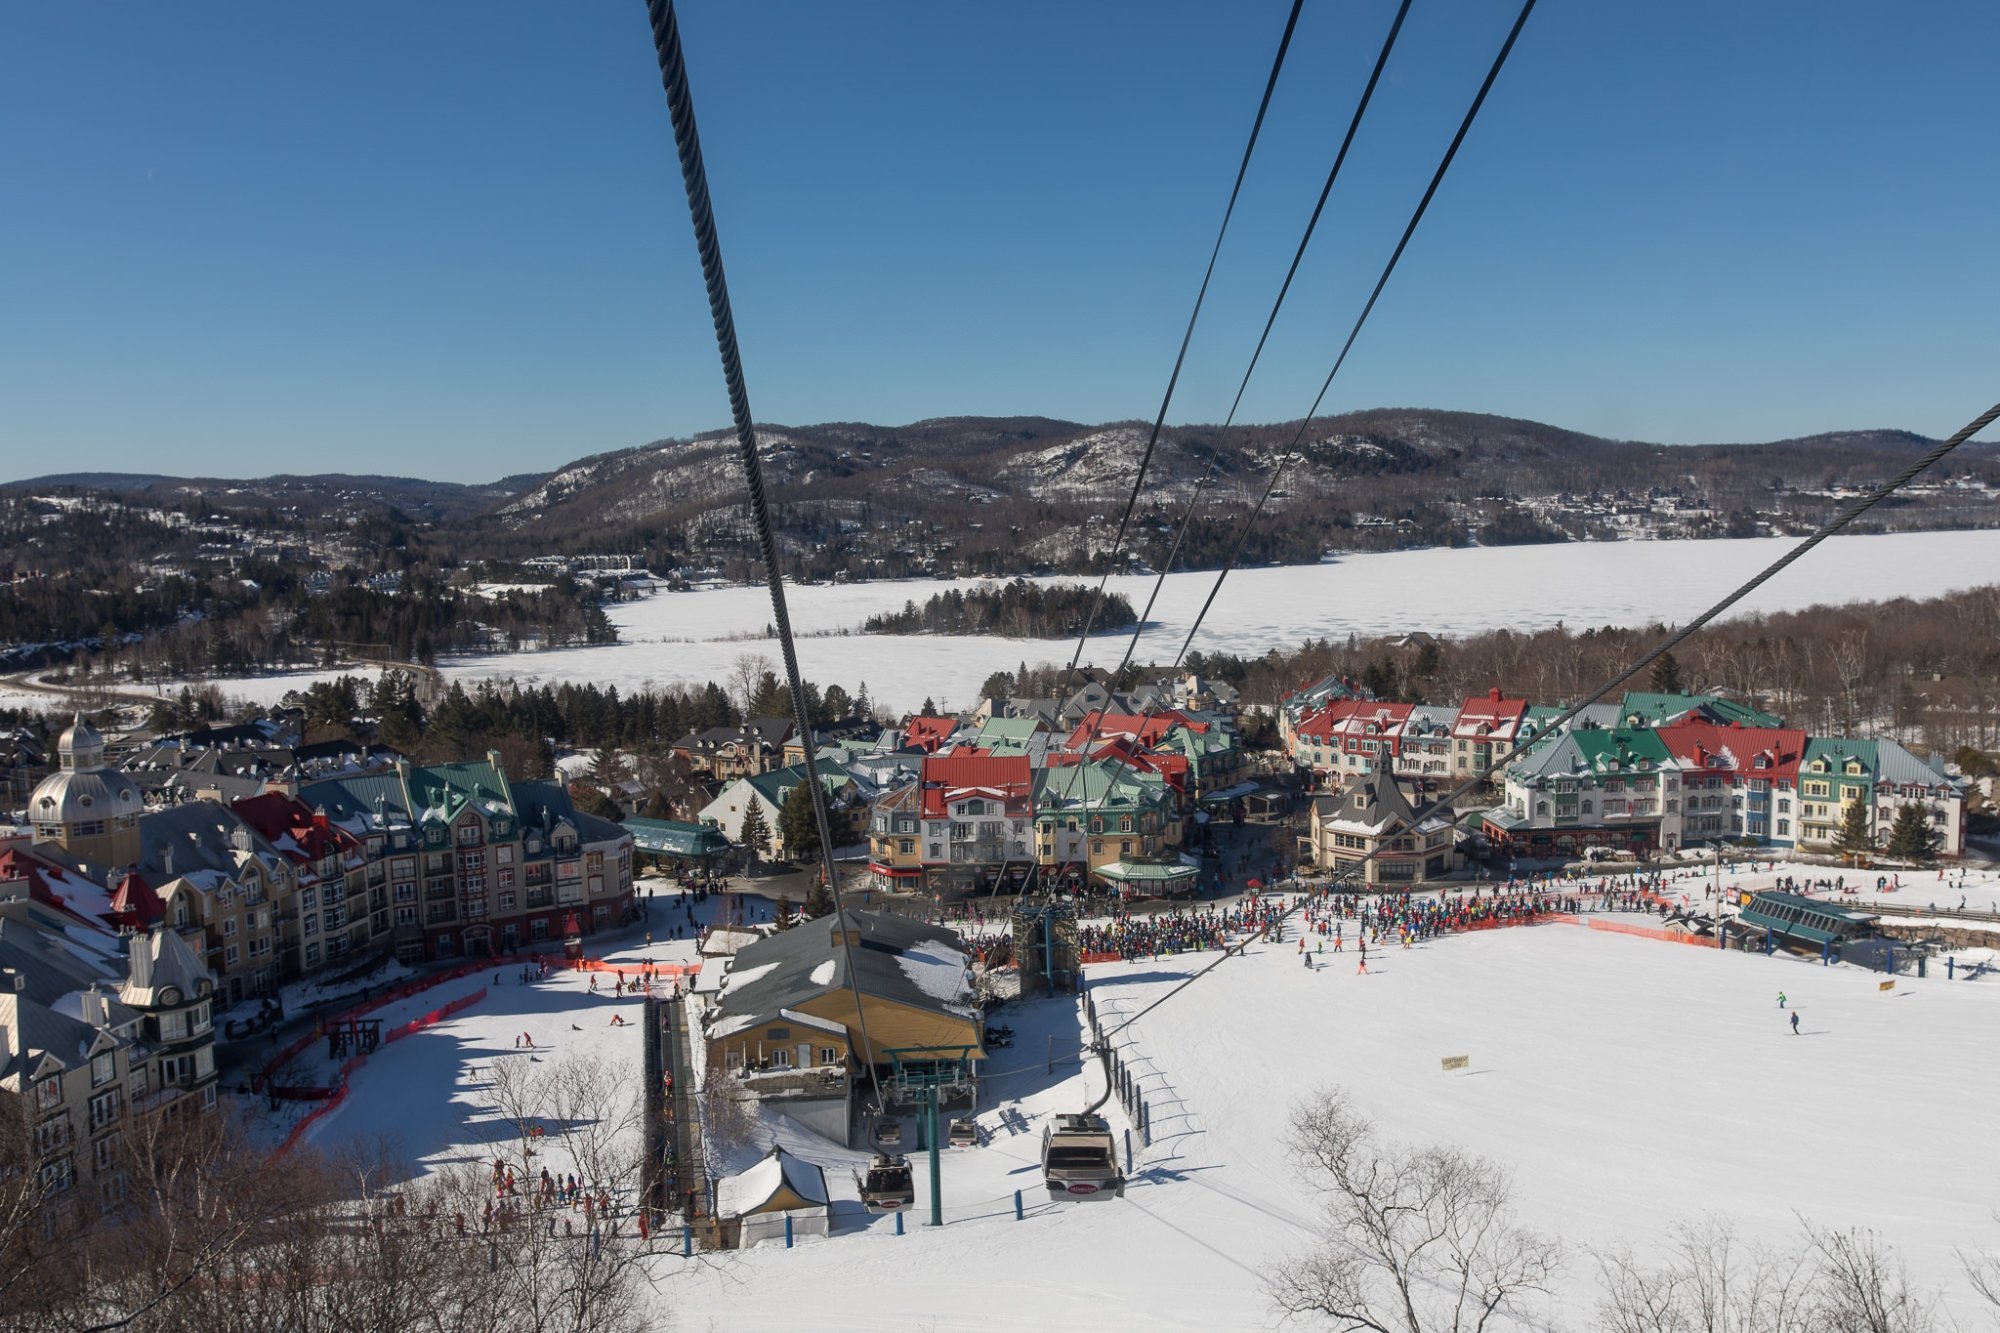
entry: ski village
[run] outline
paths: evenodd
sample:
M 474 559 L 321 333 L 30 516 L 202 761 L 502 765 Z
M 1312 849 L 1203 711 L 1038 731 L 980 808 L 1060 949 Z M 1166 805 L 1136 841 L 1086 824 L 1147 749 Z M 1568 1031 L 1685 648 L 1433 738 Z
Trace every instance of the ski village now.
M 2000 1333 L 2000 575 L 2000 403 L 1993 403 L 1997 5 L 1190 2 L 959 4 L 135 4 L 0 4 L 8 203 L 0 275 L 0 1333 Z
M 364 707 L 340 739 L 303 743 L 304 705 L 169 734 L 118 708 L 10 734 L 7 779 L 22 827 L 0 853 L 0 1080 L 28 1130 L 11 1188 L 29 1250 L 175 1166 L 242 1175 L 124 1280 L 155 1283 L 181 1267 L 273 1303 L 297 1297 L 246 1235 L 272 1224 L 270 1190 L 317 1191 L 319 1220 L 278 1252 L 360 1269 L 388 1303 L 409 1280 L 588 1314 L 576 1327 L 654 1306 L 685 1327 L 1022 1327 L 1074 1317 L 1096 1326 L 1245 1327 L 1410 1285 L 1422 1305 L 1547 1319 L 1664 1298 L 1724 1261 L 1802 1301 L 1864 1262 L 1901 1297 L 1975 1319 L 1979 1300 L 1955 1275 L 1999 1241 L 1987 1171 L 1966 1164 L 1964 1128 L 1997 1091 L 1983 1042 L 1999 1000 L 2000 877 L 1967 840 L 1978 783 L 1887 738 L 1817 736 L 1723 695 L 1633 691 L 1574 716 L 1495 688 L 1448 706 L 1404 704 L 1335 676 L 1300 686 L 1273 709 L 1244 709 L 1230 686 L 1189 673 L 1119 691 L 1094 678 L 1066 697 L 986 697 L 964 712 L 832 718 L 804 739 L 783 716 L 755 715 L 682 735 L 670 748 L 689 818 L 646 817 L 636 755 L 613 747 L 556 756 L 556 780 L 525 780 L 496 751 L 476 762 L 413 763 L 383 742 Z M 807 781 L 831 806 L 843 910 L 824 885 Z M 18 1279 L 57 1306 L 80 1273 L 62 1266 Z M 1104 1270 L 1146 1271 L 1142 1292 L 1103 1308 Z M 1803 1120 L 1823 1146 L 1805 1162 L 1786 1143 Z M 1009 1294 L 1030 1271 L 1041 1297 Z

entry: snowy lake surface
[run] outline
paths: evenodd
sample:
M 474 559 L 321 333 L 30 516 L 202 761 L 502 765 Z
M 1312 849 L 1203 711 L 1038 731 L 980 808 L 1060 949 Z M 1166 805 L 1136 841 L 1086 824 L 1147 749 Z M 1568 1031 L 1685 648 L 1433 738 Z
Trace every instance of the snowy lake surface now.
M 1420 630 L 1455 636 L 1486 630 L 1679 623 L 1701 612 L 1795 543 L 1793 538 L 1596 543 L 1357 554 L 1319 565 L 1248 568 L 1233 572 L 1194 639 L 1195 650 L 1250 655 L 1294 647 L 1307 638 L 1370 636 Z M 983 680 L 995 670 L 1070 660 L 1075 641 L 968 636 L 888 636 L 857 633 L 867 616 L 986 581 L 961 578 L 787 587 L 801 670 L 808 680 L 854 689 L 865 681 L 872 699 L 896 712 L 913 711 L 927 696 L 946 708 L 970 707 Z M 591 682 L 631 690 L 728 680 L 744 655 L 780 662 L 767 592 L 759 585 L 662 594 L 609 608 L 622 640 L 617 645 L 448 660 L 441 670 L 469 687 L 481 679 L 513 679 L 525 683 Z M 1746 599 L 1742 613 L 1770 612 L 1822 604 L 1940 595 L 2000 580 L 2000 532 L 1959 531 L 1832 538 Z M 1140 662 L 1172 660 L 1214 581 L 1213 571 L 1169 575 L 1135 656 Z M 341 670 L 216 681 L 227 695 L 268 703 Z M 1081 660 L 1108 668 L 1123 656 L 1130 631 L 1093 636 Z M 1127 575 L 1110 581 L 1139 610 L 1152 590 L 1152 575 Z M 46 708 L 47 695 L 0 701 Z
M 1232 573 L 1194 640 L 1194 649 L 1252 655 L 1322 637 L 1370 636 L 1416 630 L 1455 635 L 1502 627 L 1525 629 L 1682 622 L 1707 608 L 1795 542 L 1763 539 L 1601 543 L 1360 554 L 1321 565 L 1249 568 Z M 1075 641 L 958 636 L 886 636 L 855 633 L 868 616 L 981 580 L 918 580 L 787 588 L 801 669 L 807 679 L 850 689 L 865 681 L 874 700 L 898 711 L 914 710 L 925 696 L 952 707 L 970 706 L 987 674 L 1026 663 L 1069 662 Z M 463 679 L 511 675 L 526 682 L 593 681 L 621 688 L 726 680 L 744 653 L 780 661 L 776 641 L 762 636 L 772 619 L 768 594 L 759 586 L 663 594 L 610 609 L 623 641 L 617 645 L 455 662 L 445 670 Z M 1770 612 L 1824 603 L 1934 596 L 1994 581 L 2000 532 L 1968 531 L 1833 538 L 1776 577 L 1742 604 L 1746 612 Z M 1169 575 L 1136 654 L 1137 661 L 1171 661 L 1214 580 L 1212 571 Z M 1109 667 L 1124 654 L 1128 631 L 1092 637 L 1083 661 Z M 1155 580 L 1139 575 L 1114 577 L 1110 586 L 1141 609 Z

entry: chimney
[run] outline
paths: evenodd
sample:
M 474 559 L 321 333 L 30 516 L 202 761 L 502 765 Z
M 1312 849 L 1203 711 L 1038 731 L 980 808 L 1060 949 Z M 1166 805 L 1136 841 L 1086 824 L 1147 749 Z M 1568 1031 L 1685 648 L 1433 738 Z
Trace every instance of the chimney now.
M 1502 690 L 1496 686 L 1489 689 L 1489 699 L 1496 703 L 1502 700 Z
M 25 988 L 25 974 L 13 968 L 0 968 L 0 976 L 5 978 L 4 990 L 16 993 L 23 992 Z
M 97 985 L 95 982 L 79 996 L 82 1020 L 94 1028 L 102 1028 L 108 1026 L 109 1016 L 108 997 L 98 989 Z
M 137 990 L 150 990 L 152 985 L 153 961 L 153 937 L 149 934 L 134 934 L 128 941 L 128 970 L 129 984 Z

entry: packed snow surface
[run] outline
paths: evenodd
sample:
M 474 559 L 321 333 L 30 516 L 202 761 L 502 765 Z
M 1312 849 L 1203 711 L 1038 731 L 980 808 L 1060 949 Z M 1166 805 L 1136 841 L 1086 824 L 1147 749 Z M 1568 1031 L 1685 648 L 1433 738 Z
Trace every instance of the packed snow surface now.
M 1553 924 L 1450 938 L 1410 949 L 1371 952 L 1369 975 L 1356 975 L 1351 951 L 1308 971 L 1287 941 L 1229 961 L 1121 1034 L 1120 1045 L 1153 1110 L 1154 1146 L 1142 1150 L 1124 1200 L 1055 1206 L 1038 1200 L 1037 1141 L 1044 1117 L 1088 1102 L 1103 1082 L 995 1055 L 1015 1072 L 988 1084 L 983 1147 L 944 1155 L 944 1230 L 843 1218 L 841 1233 L 790 1249 L 766 1245 L 670 1280 L 661 1295 L 682 1326 L 774 1331 L 799 1327 L 798 1301 L 811 1299 L 814 1329 L 1040 1330 L 1057 1323 L 1197 1330 L 1278 1327 L 1259 1290 L 1260 1273 L 1307 1243 L 1318 1202 L 1284 1150 L 1287 1116 L 1313 1089 L 1338 1083 L 1390 1137 L 1457 1144 L 1512 1168 L 1521 1220 L 1562 1237 L 1570 1249 L 1551 1313 L 1562 1327 L 1586 1326 L 1597 1291 L 1588 1247 L 1658 1238 L 1672 1223 L 1713 1213 L 1733 1218 L 1746 1237 L 1789 1244 L 1801 1214 L 1825 1225 L 1875 1227 L 1900 1248 L 1921 1283 L 1956 1286 L 1956 1313 L 1968 1317 L 1953 1247 L 2000 1243 L 1994 1168 L 1964 1151 L 1980 1108 L 2000 1092 L 2000 1068 L 1970 1055 L 1990 1043 L 2000 990 L 1907 976 L 1883 993 L 1877 974 L 1786 959 L 1713 951 Z M 1135 1012 L 1217 955 L 1209 953 L 1089 968 L 1101 1016 Z M 1020 1050 L 1040 1051 L 1053 1001 L 1009 1008 Z M 924 1221 L 929 1174 L 918 1156 L 916 1224 Z M 969 1278 L 972 1273 L 1023 1275 L 1024 1286 Z M 1470 1055 L 1464 1072 L 1443 1073 L 1442 1058 Z M 1027 1217 L 1014 1221 L 1012 1190 L 1024 1190 Z
M 1313 1188 L 1293 1170 L 1282 1140 L 1293 1105 L 1336 1083 L 1391 1137 L 1455 1143 L 1511 1169 L 1521 1221 L 1564 1238 L 1570 1252 L 1548 1317 L 1559 1327 L 1586 1327 L 1597 1290 L 1589 1246 L 1654 1240 L 1675 1222 L 1714 1213 L 1734 1220 L 1744 1237 L 1779 1244 L 1796 1239 L 1798 1214 L 1828 1226 L 1872 1226 L 1899 1249 L 1921 1284 L 1946 1288 L 1961 1320 L 1982 1318 L 1966 1300 L 1953 1249 L 2000 1246 L 1998 1169 L 1975 1148 L 2000 1087 L 2000 1066 L 1985 1057 L 2000 1009 L 2000 984 L 1904 976 L 1887 992 L 1878 973 L 1690 946 L 1547 923 L 1373 951 L 1363 977 L 1351 949 L 1303 967 L 1294 935 L 1227 960 L 1116 1036 L 1152 1112 L 1153 1145 L 1139 1143 L 1125 1199 L 1054 1205 L 1039 1188 L 1039 1136 L 1050 1115 L 1083 1109 L 1105 1086 L 1094 1061 L 1080 1073 L 1077 1007 L 1059 998 L 1003 1008 L 1015 1045 L 992 1051 L 981 1084 L 980 1145 L 943 1153 L 943 1229 L 927 1227 L 930 1176 L 925 1154 L 911 1153 L 919 1204 L 903 1234 L 861 1211 L 854 1176 L 866 1159 L 773 1115 L 753 1140 L 709 1157 L 720 1175 L 748 1169 L 775 1143 L 827 1170 L 835 1235 L 685 1262 L 660 1256 L 658 1301 L 679 1328 L 1045 1331 L 1052 1324 L 1199 1330 L 1278 1328 L 1259 1290 L 1260 1273 L 1306 1244 L 1318 1210 Z M 505 968 L 438 989 L 430 1003 L 485 984 L 486 1002 L 379 1052 L 354 1076 L 348 1101 L 313 1134 L 319 1147 L 393 1133 L 415 1172 L 486 1151 L 508 1132 L 492 1106 L 491 1066 L 531 1058 L 512 1041 L 532 1033 L 543 1068 L 583 1055 L 637 1069 L 638 1027 L 609 1027 L 608 1013 L 637 1009 L 570 972 L 526 986 Z M 1219 957 L 1210 952 L 1090 966 L 1085 979 L 1109 1028 Z M 1992 902 L 1995 876 L 1905 878 L 1883 901 Z M 612 959 L 692 960 L 694 941 L 605 942 Z M 1840 875 L 1782 864 L 1722 868 L 1724 889 L 1762 887 L 1781 875 Z M 1715 880 L 1712 870 L 1678 876 L 1669 889 L 1699 899 Z M 1115 1099 L 1104 1108 L 1122 1142 L 1128 1121 Z M 659 899 L 654 913 L 677 921 L 676 899 Z M 1468 1055 L 1464 1072 L 1444 1072 L 1441 1059 Z

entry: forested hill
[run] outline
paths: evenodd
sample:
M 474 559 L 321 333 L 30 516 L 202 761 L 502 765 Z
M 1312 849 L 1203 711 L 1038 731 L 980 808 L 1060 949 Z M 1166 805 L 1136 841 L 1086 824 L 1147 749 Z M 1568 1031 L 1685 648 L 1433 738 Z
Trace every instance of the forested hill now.
M 1765 443 L 1672 446 L 1601 438 L 1527 420 L 1427 409 L 1374 409 L 1312 421 L 1241 556 L 1245 562 L 1308 562 L 1335 551 L 1641 535 L 1698 537 L 1806 530 L 1837 509 L 1849 491 L 1890 477 L 1931 441 L 1902 430 L 1859 430 Z M 762 454 L 788 575 L 804 579 L 1099 572 L 1148 432 L 1136 422 L 1094 426 L 1041 417 L 966 418 L 890 427 L 855 423 L 759 427 Z M 15 495 L 84 490 L 278 519 L 346 520 L 345 535 L 398 540 L 409 559 L 443 568 L 548 555 L 632 554 L 658 572 L 681 568 L 752 578 L 754 547 L 731 435 L 719 433 L 591 456 L 544 475 L 472 487 L 394 478 L 288 477 L 237 483 L 89 474 L 14 484 Z M 1299 433 L 1296 423 L 1231 428 L 1171 427 L 1162 436 L 1128 544 L 1136 561 L 1158 565 L 1173 543 L 1189 498 L 1211 469 L 1214 477 L 1176 560 L 1179 567 L 1217 567 L 1227 559 L 1279 456 Z M 1872 528 L 1986 527 L 2000 511 L 2000 445 L 1964 445 L 1935 485 L 1869 514 Z

